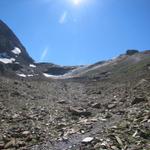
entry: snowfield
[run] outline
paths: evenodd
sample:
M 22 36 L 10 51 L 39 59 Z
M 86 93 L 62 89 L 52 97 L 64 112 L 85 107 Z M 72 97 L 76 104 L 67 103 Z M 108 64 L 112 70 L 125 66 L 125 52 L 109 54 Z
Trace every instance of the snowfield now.
M 29 67 L 36 68 L 36 66 L 34 64 L 30 64 Z
M 26 78 L 24 77 L 28 77 L 24 74 L 17 74 L 18 76 Z
M 62 79 L 66 76 L 62 75 L 59 75 L 55 76 L 57 75 L 52 75 L 45 73 L 43 73 L 44 76 L 48 78 L 58 79 Z
M 13 51 L 12 49 L 12 53 L 13 53 L 17 55 L 18 55 L 22 52 L 21 51 L 19 48 L 15 47 Z
M 33 77 L 39 75 L 37 74 L 32 75 L 34 74 L 28 74 L 26 75 L 22 73 L 19 74 L 19 72 L 17 75 L 24 78 L 29 77 Z
M 9 58 L 11 59 L 5 58 L 0 58 L 0 62 L 4 63 L 5 64 L 13 63 L 15 60 L 14 58 Z

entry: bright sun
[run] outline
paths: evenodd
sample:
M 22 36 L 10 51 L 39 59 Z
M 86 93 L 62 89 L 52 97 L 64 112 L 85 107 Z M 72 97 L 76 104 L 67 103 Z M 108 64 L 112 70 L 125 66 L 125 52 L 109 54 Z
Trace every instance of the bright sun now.
M 81 0 L 73 0 L 74 5 L 79 5 L 81 2 Z

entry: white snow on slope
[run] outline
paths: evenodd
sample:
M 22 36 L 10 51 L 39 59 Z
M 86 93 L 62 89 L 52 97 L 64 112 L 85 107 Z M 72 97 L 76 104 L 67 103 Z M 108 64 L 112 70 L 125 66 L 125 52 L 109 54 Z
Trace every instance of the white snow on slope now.
M 58 76 L 51 75 L 46 73 L 43 73 L 44 76 L 49 78 L 53 78 Z
M 33 77 L 39 75 L 37 74 L 32 75 L 34 74 L 28 74 L 26 75 L 22 73 L 19 74 L 19 72 L 17 75 L 24 78 L 29 77 Z
M 5 64 L 13 63 L 15 60 L 14 58 L 9 58 L 11 59 L 5 58 L 0 58 L 0 62 L 4 63 Z
M 19 48 L 15 47 L 14 50 L 12 50 L 13 53 L 17 55 L 18 55 L 22 52 L 21 51 Z
M 24 77 L 28 77 L 24 74 L 17 74 L 18 76 L 26 78 Z
M 66 73 L 62 75 L 52 75 L 48 73 L 43 73 L 44 76 L 48 78 L 59 79 L 65 79 L 74 77 L 77 73 L 78 74 L 87 68 L 89 65 L 84 65 L 86 66 L 78 66 L 77 68 L 67 72 L 68 73 Z
M 44 76 L 48 78 L 59 79 L 65 78 L 64 77 L 64 75 L 59 75 L 55 76 L 57 75 L 52 75 L 45 73 L 43 73 Z
M 36 66 L 34 64 L 30 64 L 29 67 L 36 68 Z
M 26 76 L 30 77 L 33 77 L 35 75 L 30 74 Z

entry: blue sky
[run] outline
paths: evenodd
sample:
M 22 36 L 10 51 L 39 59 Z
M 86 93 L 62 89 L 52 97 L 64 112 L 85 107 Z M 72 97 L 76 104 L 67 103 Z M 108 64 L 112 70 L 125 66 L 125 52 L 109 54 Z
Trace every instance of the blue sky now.
M 137 49 L 141 50 L 150 49 L 150 0 L 80 0 L 79 5 L 73 0 L 0 0 L 0 18 L 14 31 L 35 61 L 54 62 L 52 63 L 63 65 L 71 65 L 90 64 L 102 60 L 113 58 L 129 49 Z

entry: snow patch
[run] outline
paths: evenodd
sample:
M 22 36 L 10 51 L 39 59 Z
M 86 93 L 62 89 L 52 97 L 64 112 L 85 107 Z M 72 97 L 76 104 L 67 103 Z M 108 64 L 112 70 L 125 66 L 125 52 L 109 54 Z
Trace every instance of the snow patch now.
M 24 77 L 28 77 L 24 74 L 17 74 L 18 76 L 26 78 Z
M 44 76 L 48 78 L 59 79 L 60 79 L 64 77 L 64 75 L 60 75 L 56 76 L 57 75 L 52 75 L 45 73 L 43 73 Z
M 68 74 L 60 75 L 52 75 L 45 73 L 43 73 L 44 76 L 48 78 L 57 79 L 68 79 L 73 77 L 73 76 Z
M 30 64 L 29 67 L 36 68 L 36 66 L 34 64 Z
M 34 74 L 30 74 L 26 75 L 22 73 L 23 74 L 19 73 L 21 74 L 18 73 L 17 75 L 24 78 L 29 77 L 33 77 L 39 75 L 37 74 L 32 75 Z
M 0 62 L 4 63 L 5 64 L 13 63 L 15 60 L 14 58 L 9 58 L 11 59 L 5 58 L 0 58 Z
M 30 74 L 26 76 L 30 77 L 33 77 L 35 75 Z
M 19 48 L 15 47 L 14 50 L 12 50 L 13 53 L 17 55 L 18 55 L 22 52 L 21 51 Z
M 42 74 L 46 77 L 53 77 L 53 75 L 50 75 L 46 73 L 44 73 Z

